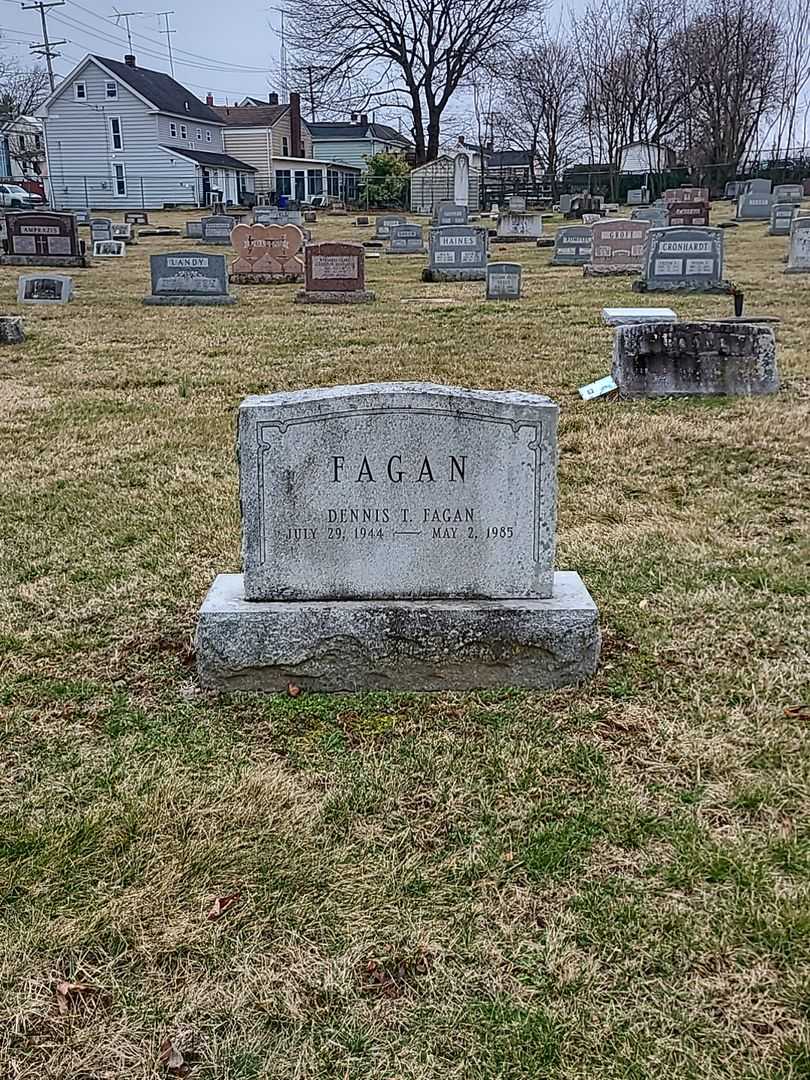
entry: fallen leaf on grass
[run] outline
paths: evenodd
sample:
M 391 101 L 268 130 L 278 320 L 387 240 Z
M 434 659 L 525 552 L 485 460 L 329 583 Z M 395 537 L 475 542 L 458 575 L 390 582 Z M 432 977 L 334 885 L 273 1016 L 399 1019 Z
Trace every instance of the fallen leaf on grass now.
M 191 1066 L 187 1063 L 183 1054 L 174 1044 L 171 1038 L 167 1037 L 161 1045 L 159 1055 L 159 1064 L 165 1068 L 168 1075 L 174 1077 L 187 1077 L 191 1071 Z
M 231 894 L 216 898 L 211 908 L 208 913 L 208 919 L 213 922 L 221 917 L 241 900 L 241 893 L 237 891 Z
M 301 695 L 301 688 L 295 684 L 289 683 L 287 690 L 289 696 L 295 698 Z
M 810 720 L 810 704 L 801 704 L 793 706 L 787 707 L 784 710 L 784 714 L 787 718 L 797 720 Z
M 94 995 L 100 992 L 98 988 L 89 984 L 65 981 L 60 981 L 56 984 L 55 991 L 58 1010 L 61 1015 L 67 1015 L 72 1005 L 77 1005 L 84 995 Z

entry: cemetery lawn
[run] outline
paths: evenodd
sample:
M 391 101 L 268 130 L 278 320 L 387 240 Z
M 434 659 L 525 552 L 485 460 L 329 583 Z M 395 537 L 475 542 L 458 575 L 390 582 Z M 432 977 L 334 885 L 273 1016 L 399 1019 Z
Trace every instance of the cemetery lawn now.
M 14 1080 L 131 1080 L 170 1075 L 202 1080 L 530 1080 L 795 1079 L 810 1076 L 810 722 L 808 672 L 810 277 L 782 275 L 787 243 L 753 221 L 726 233 L 728 274 L 745 289 L 750 311 L 777 316 L 782 392 L 762 399 L 581 403 L 576 388 L 610 371 L 611 330 L 601 325 L 600 308 L 636 304 L 628 278 L 584 280 L 580 269 L 550 267 L 550 251 L 513 245 L 493 255 L 524 263 L 524 299 L 518 304 L 485 304 L 483 283 L 422 285 L 420 257 L 368 261 L 367 277 L 378 303 L 349 309 L 292 305 L 295 286 L 241 288 L 234 308 L 144 308 L 149 254 L 195 247 L 185 239 L 144 239 L 122 259 L 72 271 L 78 296 L 67 307 L 15 307 L 17 269 L 0 269 L 3 311 L 26 315 L 27 342 L 0 351 L 0 573 L 0 1076 Z M 215 574 L 240 568 L 234 414 L 244 394 L 393 378 L 546 392 L 562 405 L 558 567 L 579 570 L 601 610 L 604 662 L 591 684 L 566 691 L 354 697 L 229 698 L 199 692 L 193 674 L 195 613 Z M 728 316 L 729 298 L 654 295 L 641 303 L 672 305 L 682 316 Z M 348 218 L 319 221 L 314 238 L 368 238 Z M 207 917 L 216 898 L 239 895 L 217 920 Z M 401 301 L 446 296 L 444 306 Z

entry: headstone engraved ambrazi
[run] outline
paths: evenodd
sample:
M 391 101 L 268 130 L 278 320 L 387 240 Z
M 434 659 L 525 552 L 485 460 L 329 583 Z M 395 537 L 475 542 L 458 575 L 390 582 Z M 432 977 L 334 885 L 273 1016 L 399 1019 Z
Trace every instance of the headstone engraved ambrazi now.
M 473 226 L 447 226 L 431 228 L 429 235 L 429 249 L 428 266 L 423 272 L 422 276 L 424 281 L 441 281 L 486 280 L 487 244 L 488 238 L 486 229 Z
M 516 392 L 478 391 L 415 383 L 391 383 L 317 389 L 247 398 L 240 406 L 238 426 L 243 573 L 219 575 L 202 605 L 196 632 L 196 655 L 202 684 L 223 689 L 286 692 L 291 681 L 304 690 L 332 692 L 378 689 L 426 691 L 501 686 L 550 687 L 578 683 L 595 672 L 601 640 L 596 607 L 576 572 L 555 572 L 557 405 L 548 398 Z
M 689 291 L 713 293 L 731 293 L 733 285 L 724 279 L 724 233 L 721 229 L 678 227 L 665 229 L 651 229 L 648 237 L 644 270 L 641 280 L 633 285 L 634 291 Z
M 682 226 L 709 227 L 710 202 L 685 201 L 683 202 L 669 202 L 668 207 L 668 224 L 673 227 Z
M 143 225 L 148 226 L 149 222 L 148 213 L 145 211 L 129 211 L 124 213 L 124 222 L 133 225 Z
M 668 227 L 669 223 L 669 212 L 666 206 L 654 206 L 636 207 L 631 212 L 631 220 L 645 221 L 649 223 L 651 227 L 660 228 Z
M 231 234 L 231 243 L 238 256 L 231 265 L 230 282 L 238 284 L 277 284 L 302 282 L 304 278 L 304 264 L 301 254 L 304 243 L 304 233 L 295 225 L 237 224 Z
M 646 236 L 650 227 L 648 222 L 625 219 L 603 220 L 592 225 L 593 237 L 593 249 L 591 262 L 583 267 L 583 273 L 588 276 L 613 275 L 634 275 L 642 271 Z
M 386 252 L 391 255 L 404 254 L 408 255 L 423 254 L 425 249 L 422 227 L 416 224 L 393 225 L 390 230 L 389 243 Z
M 305 273 L 305 288 L 296 294 L 296 301 L 303 303 L 342 304 L 371 302 L 376 298 L 374 293 L 365 288 L 365 252 L 361 244 L 341 242 L 322 242 L 308 245 L 304 249 Z
M 166 306 L 215 306 L 230 305 L 236 302 L 235 297 L 229 295 L 226 259 L 224 255 L 189 251 L 179 251 L 150 256 L 151 295 L 144 298 L 144 304 Z
M 100 241 L 95 241 L 93 245 L 93 256 L 101 258 L 122 257 L 126 255 L 126 247 L 123 241 L 119 240 L 104 240 Z
M 211 216 L 201 219 L 202 237 L 202 242 L 207 244 L 226 245 L 230 244 L 231 231 L 235 225 L 230 215 Z
M 515 300 L 520 299 L 522 279 L 522 268 L 520 264 L 511 262 L 491 262 L 487 265 L 486 286 L 486 300 Z
M 389 239 L 391 227 L 395 225 L 407 224 L 407 220 L 404 215 L 398 214 L 379 215 L 375 221 L 375 240 L 385 240 Z
M 442 200 L 436 204 L 434 211 L 433 220 L 434 225 L 440 227 L 454 225 L 467 225 L 469 213 L 468 207 L 448 200 Z
M 111 219 L 107 218 L 93 218 L 90 223 L 90 236 L 92 244 L 98 241 L 113 240 L 112 227 L 113 223 Z
M 736 220 L 769 220 L 772 205 L 774 200 L 772 194 L 756 190 L 743 192 L 738 198 L 736 214 Z
M 5 246 L 7 252 L 0 257 L 0 265 L 58 267 L 85 267 L 90 264 L 83 250 L 83 244 L 79 239 L 76 218 L 72 213 L 35 212 L 10 213 L 5 215 L 6 235 Z
M 575 266 L 583 266 L 591 262 L 593 243 L 593 233 L 591 227 L 584 225 L 566 225 L 558 228 L 555 238 L 555 246 L 551 261 L 552 265 Z
M 791 226 L 788 259 L 788 264 L 785 273 L 810 273 L 810 215 L 795 218 Z
M 777 204 L 782 203 L 787 203 L 796 206 L 800 205 L 804 197 L 803 185 L 799 184 L 783 184 L 773 187 L 773 193 L 774 199 Z
M 792 223 L 794 218 L 798 212 L 797 208 L 794 204 L 787 202 L 777 202 L 772 205 L 768 234 L 776 236 L 789 236 Z
M 196 221 L 187 221 L 185 224 L 185 234 L 186 238 L 200 240 L 202 239 L 202 223 L 201 219 Z
M 541 213 L 537 211 L 517 211 L 507 210 L 499 214 L 495 239 L 498 244 L 517 243 L 534 243 L 542 238 L 548 241 L 546 246 L 551 246 L 554 238 L 548 237 L 543 237 L 543 218 Z
M 733 323 L 711 322 L 650 323 L 620 326 L 615 332 L 612 374 L 622 397 L 642 397 L 763 394 L 776 392 L 779 388 L 774 331 L 769 325 L 737 321 Z
M 18 281 L 17 302 L 21 304 L 67 304 L 73 297 L 73 280 L 70 276 L 54 274 L 32 274 L 19 276 Z

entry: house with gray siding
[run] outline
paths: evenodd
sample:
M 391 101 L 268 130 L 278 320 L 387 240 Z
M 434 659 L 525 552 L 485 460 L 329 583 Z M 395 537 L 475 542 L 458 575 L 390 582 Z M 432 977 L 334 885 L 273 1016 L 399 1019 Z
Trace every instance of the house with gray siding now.
M 207 206 L 216 192 L 221 192 L 225 202 L 238 203 L 245 192 L 253 192 L 255 167 L 227 154 L 223 139 L 223 121 L 210 105 L 201 101 L 169 75 L 137 66 L 135 56 L 126 56 L 123 62 L 89 54 L 59 85 L 38 111 L 43 121 L 49 176 L 48 185 L 52 206 L 69 209 L 89 207 L 112 209 L 146 208 L 157 209 L 170 205 Z
M 378 153 L 387 152 L 401 153 L 407 156 L 414 148 L 410 140 L 389 126 L 370 121 L 366 114 L 353 115 L 350 122 L 307 122 L 313 144 L 313 156 L 318 159 L 359 167 L 364 173 L 367 169 L 366 159 Z

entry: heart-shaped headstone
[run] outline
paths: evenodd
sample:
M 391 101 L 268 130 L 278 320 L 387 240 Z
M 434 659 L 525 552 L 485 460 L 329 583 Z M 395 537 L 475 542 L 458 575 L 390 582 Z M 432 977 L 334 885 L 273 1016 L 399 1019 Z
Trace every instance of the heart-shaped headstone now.
M 238 256 L 231 269 L 236 273 L 261 273 L 282 275 L 303 274 L 303 263 L 298 254 L 304 245 L 304 236 L 301 229 L 293 225 L 238 224 L 231 232 L 231 242 Z

